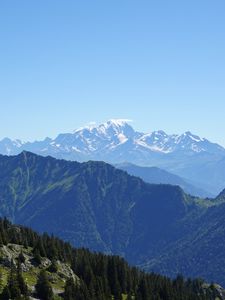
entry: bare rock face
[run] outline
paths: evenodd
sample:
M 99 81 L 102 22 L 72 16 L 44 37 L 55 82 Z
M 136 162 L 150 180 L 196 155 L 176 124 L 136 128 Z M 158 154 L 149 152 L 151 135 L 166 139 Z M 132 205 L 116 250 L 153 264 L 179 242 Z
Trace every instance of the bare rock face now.
M 215 284 L 214 287 L 216 290 L 218 294 L 218 297 L 223 300 L 225 300 L 225 292 L 224 288 L 217 284 Z
M 69 265 L 61 262 L 59 261 L 57 261 L 58 268 L 58 272 L 57 272 L 60 277 L 64 279 L 73 278 L 73 279 L 75 282 L 79 282 L 79 278 L 73 271 Z
M 45 257 L 41 257 L 41 261 L 39 265 L 35 262 L 31 248 L 26 248 L 20 245 L 14 244 L 7 244 L 9 245 L 4 245 L 0 247 L 0 264 L 5 267 L 9 269 L 12 265 L 16 266 L 18 262 L 20 254 L 22 253 L 24 262 L 21 262 L 21 268 L 24 273 L 34 270 L 34 269 L 39 270 L 44 269 L 48 270 L 52 263 L 51 260 Z M 49 274 L 49 278 L 52 283 L 57 282 L 60 278 L 64 283 L 68 278 L 72 278 L 75 282 L 79 283 L 79 277 L 74 273 L 69 264 L 59 261 L 59 259 L 56 263 L 57 267 L 57 271 Z
M 5 245 L 0 248 L 1 264 L 6 267 L 10 267 L 13 264 L 15 266 L 17 265 L 18 259 L 20 254 L 23 253 L 23 256 L 25 261 L 21 263 L 21 267 L 23 272 L 26 272 L 30 270 L 32 266 L 31 257 L 32 259 L 30 251 L 32 250 L 27 249 L 22 246 L 15 244 L 8 244 L 6 247 Z
M 42 268 L 46 268 L 50 266 L 51 264 L 51 263 L 50 259 L 49 259 L 45 257 L 43 258 L 41 258 L 41 263 L 40 267 Z
M 204 283 L 203 286 L 202 286 L 205 291 L 206 292 L 210 290 L 212 290 L 210 291 L 214 293 L 213 294 L 215 298 L 215 300 L 225 300 L 225 289 L 221 286 L 218 284 L 214 283 L 212 284 Z
M 51 266 L 52 263 L 50 259 L 43 257 L 41 259 L 41 263 L 37 266 L 38 265 L 34 262 L 34 258 L 32 253 L 32 249 L 28 249 L 22 246 L 15 244 L 8 244 L 7 246 L 3 245 L 5 246 L 0 247 L 0 264 L 4 266 L 5 267 L 9 268 L 13 265 L 16 266 L 18 262 L 19 257 L 21 253 L 23 254 L 24 262 L 21 263 L 21 266 L 22 272 L 29 272 L 32 268 L 47 269 Z M 69 278 L 73 278 L 77 283 L 80 279 L 75 275 L 73 271 L 69 265 L 58 260 L 56 263 L 57 265 L 57 271 L 55 275 L 52 277 L 59 277 L 64 281 Z
M 21 251 L 22 247 L 21 247 L 18 245 L 8 244 L 10 245 L 6 246 L 5 245 L 0 248 L 1 264 L 6 267 L 10 267 L 12 265 L 16 265 L 16 260 L 18 257 Z

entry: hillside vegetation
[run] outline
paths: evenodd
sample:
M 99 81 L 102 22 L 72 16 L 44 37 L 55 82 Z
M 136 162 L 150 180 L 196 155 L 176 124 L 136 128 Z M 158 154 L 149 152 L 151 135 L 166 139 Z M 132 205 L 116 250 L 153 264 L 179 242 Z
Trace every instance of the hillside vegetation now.
M 140 266 L 148 272 L 152 271 L 173 277 L 180 273 L 187 277 L 201 277 L 209 282 L 213 281 L 225 286 L 225 261 L 223 257 L 225 250 L 225 223 L 224 219 L 225 209 L 225 198 L 223 192 L 216 199 L 201 199 L 187 195 L 179 186 L 148 184 L 139 178 L 129 175 L 125 172 L 103 162 L 93 162 L 81 163 L 59 160 L 49 157 L 42 157 L 28 152 L 24 152 L 17 156 L 0 156 L 0 212 L 2 217 L 6 217 L 15 223 L 31 227 L 39 232 L 47 232 L 57 236 L 77 247 L 86 247 L 91 250 L 123 256 L 132 265 Z
M 128 265 L 125 260 L 117 256 L 109 256 L 97 253 L 92 253 L 85 249 L 78 249 L 72 248 L 69 244 L 62 241 L 57 238 L 48 236 L 47 234 L 39 235 L 30 229 L 24 227 L 13 225 L 5 219 L 0 221 L 0 263 L 1 285 L 1 299 L 29 299 L 29 297 L 33 297 L 46 300 L 56 299 L 75 300 L 100 300 L 111 299 L 120 300 L 124 299 L 153 300 L 179 300 L 183 299 L 188 300 L 205 300 L 224 299 L 218 286 L 214 285 L 208 285 L 199 279 L 191 280 L 186 280 L 180 275 L 174 280 L 155 274 L 148 274 Z

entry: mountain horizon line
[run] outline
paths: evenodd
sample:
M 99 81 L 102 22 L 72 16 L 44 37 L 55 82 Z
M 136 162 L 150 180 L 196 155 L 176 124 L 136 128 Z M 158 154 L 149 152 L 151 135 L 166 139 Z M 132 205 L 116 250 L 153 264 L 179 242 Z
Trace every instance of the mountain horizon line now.
M 15 143 L 18 145 L 17 146 L 26 144 L 31 143 L 53 140 L 56 139 L 59 135 L 64 134 L 74 134 L 78 133 L 78 132 L 86 129 L 89 130 L 93 130 L 99 128 L 106 127 L 110 125 L 114 125 L 120 127 L 124 126 L 128 126 L 134 130 L 136 132 L 147 135 L 158 133 L 164 134 L 168 136 L 174 136 L 179 137 L 187 135 L 193 137 L 193 138 L 197 138 L 203 141 L 204 140 L 208 141 L 209 139 L 206 137 L 202 137 L 198 134 L 193 133 L 189 130 L 184 131 L 181 133 L 167 133 L 167 131 L 163 129 L 154 130 L 150 131 L 143 131 L 135 130 L 134 126 L 132 126 L 129 124 L 134 122 L 134 120 L 126 118 L 111 118 L 104 122 L 99 122 L 92 121 L 83 126 L 81 126 L 73 130 L 59 133 L 56 134 L 55 138 L 54 137 L 46 136 L 42 138 L 28 139 L 23 139 L 19 137 L 17 138 L 12 138 L 7 136 L 0 138 L 0 142 L 6 141 L 10 141 Z M 225 146 L 223 145 L 218 142 L 213 142 L 211 143 L 216 144 L 225 149 Z

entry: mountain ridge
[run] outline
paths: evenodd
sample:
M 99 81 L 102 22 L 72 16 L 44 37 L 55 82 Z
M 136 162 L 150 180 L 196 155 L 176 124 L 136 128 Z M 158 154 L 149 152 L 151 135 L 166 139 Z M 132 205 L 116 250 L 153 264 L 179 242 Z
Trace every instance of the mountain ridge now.
M 138 228 L 139 224 L 143 223 L 143 217 L 137 212 L 146 206 L 151 213 L 151 208 L 160 215 L 170 212 L 163 217 L 164 221 L 160 223 L 153 213 L 151 221 L 155 228 L 163 230 L 162 225 L 172 221 L 175 216 L 183 216 L 188 209 L 192 209 L 193 197 L 185 195 L 178 186 L 149 184 L 140 179 L 130 175 L 123 171 L 115 168 L 107 163 L 90 161 L 86 163 L 71 162 L 48 157 L 44 157 L 28 152 L 23 152 L 19 155 L 11 157 L 5 156 L 0 156 L 0 189 L 1 195 L 0 202 L 1 214 L 18 223 L 29 225 L 42 232 L 48 230 L 71 241 L 80 246 L 88 246 L 94 249 L 110 253 L 124 253 L 125 249 L 133 230 Z M 82 232 L 85 227 L 86 241 L 84 241 Z M 123 226 L 124 230 L 117 231 Z M 152 231 L 152 238 L 156 235 Z
M 13 140 L 6 138 L 0 141 L 0 148 L 1 154 L 13 155 L 16 148 L 29 151 L 29 148 L 33 146 L 37 147 L 37 151 L 45 152 L 46 149 L 39 150 L 37 146 L 42 144 L 49 147 L 56 148 L 70 146 L 69 150 L 76 152 L 86 152 L 84 151 L 94 152 L 97 150 L 98 142 L 105 143 L 106 148 L 110 148 L 113 149 L 128 141 L 129 139 L 133 139 L 134 144 L 138 147 L 142 147 L 153 152 L 170 153 L 182 151 L 198 152 L 197 153 L 206 151 L 215 153 L 216 152 L 220 152 L 225 153 L 225 149 L 218 144 L 210 142 L 206 139 L 193 134 L 189 131 L 179 135 L 174 133 L 170 135 L 161 130 L 148 133 L 139 132 L 134 130 L 132 126 L 128 122 L 128 120 L 118 119 L 120 120 L 113 119 L 99 125 L 90 125 L 77 129 L 72 133 L 60 133 L 55 139 L 47 138 L 41 141 L 27 142 L 23 142 L 18 139 L 17 140 Z M 95 138 L 92 144 L 89 138 L 93 139 L 93 135 Z M 86 148 L 81 143 L 86 143 Z M 10 143 L 14 148 L 10 149 Z M 83 149 L 78 147 L 82 145 Z M 108 146 L 107 142 L 111 142 Z M 75 145 L 68 145 L 72 143 Z
M 224 230 L 224 206 L 225 201 L 224 192 L 214 199 L 201 199 L 188 195 L 179 187 L 166 184 L 149 184 L 140 179 L 114 167 L 104 162 L 97 162 L 91 161 L 82 163 L 40 156 L 29 152 L 22 152 L 19 156 L 0 156 L 0 213 L 17 223 L 32 227 L 40 232 L 47 232 L 69 241 L 77 247 L 87 247 L 95 251 L 102 251 L 109 254 L 113 253 L 124 257 L 133 265 L 139 265 L 149 271 L 156 270 L 174 276 L 180 270 L 188 277 L 196 276 L 196 260 L 200 262 L 198 266 L 198 275 L 203 276 L 208 281 L 213 281 L 225 285 L 225 262 L 221 257 L 213 263 L 213 257 L 225 251 Z M 181 249 L 180 255 L 174 255 L 176 249 Z M 212 267 L 205 267 L 209 260 Z M 194 245 L 197 251 L 193 249 L 189 252 Z M 208 238 L 204 233 L 209 232 Z M 197 247 L 194 241 L 198 240 Z M 204 249 L 204 259 L 202 253 Z
M 128 172 L 130 174 L 134 176 L 139 177 L 145 181 L 146 182 L 156 184 L 166 184 L 177 185 L 181 187 L 185 192 L 193 196 L 206 198 L 207 197 L 213 197 L 213 195 L 208 192 L 198 188 L 181 177 L 178 176 L 160 168 L 156 167 L 144 167 L 136 165 L 129 163 L 124 163 L 114 165 L 118 168 Z
M 82 162 L 91 160 L 98 161 L 105 161 L 112 164 L 128 162 L 136 164 L 141 166 L 158 167 L 184 178 L 193 184 L 209 192 L 208 196 L 215 196 L 224 188 L 225 176 L 225 149 L 221 146 L 206 139 L 197 136 L 188 131 L 180 135 L 174 134 L 170 135 L 161 130 L 148 133 L 144 133 L 137 131 L 131 126 L 127 120 L 117 120 L 113 119 L 99 125 L 91 125 L 76 130 L 72 133 L 63 133 L 58 135 L 55 139 L 47 138 L 41 141 L 29 142 L 23 142 L 19 140 L 11 140 L 7 138 L 0 141 L 0 153 L 6 155 L 15 155 L 24 150 L 32 152 L 44 156 L 52 156 L 57 158 L 78 161 Z

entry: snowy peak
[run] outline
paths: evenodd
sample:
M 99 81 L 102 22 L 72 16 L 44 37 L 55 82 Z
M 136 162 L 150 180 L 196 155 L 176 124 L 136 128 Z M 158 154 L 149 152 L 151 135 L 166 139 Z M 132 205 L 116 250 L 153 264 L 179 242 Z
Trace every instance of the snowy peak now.
M 12 140 L 8 138 L 4 138 L 1 142 L 0 140 L 0 153 L 8 155 L 12 155 L 17 154 L 21 151 L 20 150 L 25 143 L 20 140 L 16 139 L 17 140 Z
M 108 121 L 99 125 L 94 124 L 96 123 L 91 123 L 88 125 L 84 127 L 78 129 L 74 131 L 74 134 L 88 134 L 86 133 L 97 134 L 103 136 L 109 136 L 117 134 L 132 134 L 134 133 L 134 129 L 127 123 L 132 121 L 125 119 L 112 119 Z
M 135 136 L 135 132 L 128 122 L 130 122 L 130 120 L 122 119 L 117 119 L 119 120 L 113 119 L 108 121 L 107 122 L 100 125 L 99 128 L 101 130 L 107 135 L 112 136 L 117 136 L 120 141 L 126 139 L 132 138 Z
M 185 141 L 196 142 L 194 143 L 204 142 L 205 139 L 203 139 L 198 136 L 193 134 L 189 131 L 186 132 L 182 134 L 177 136 L 177 142 Z
M 95 151 L 101 149 L 99 148 L 106 149 L 115 148 L 120 145 L 124 143 L 130 139 L 133 139 L 136 135 L 136 133 L 132 127 L 127 123 L 131 120 L 123 119 L 112 119 L 108 121 L 99 125 L 92 123 L 84 127 L 78 129 L 74 131 L 73 136 L 73 140 L 80 140 L 86 152 Z M 79 147 L 80 151 L 82 151 L 80 148 Z
M 166 143 L 168 141 L 169 137 L 164 131 L 160 130 L 159 131 L 155 131 L 151 133 L 142 135 L 137 142 L 137 144 L 141 145 L 141 146 L 146 148 L 152 151 L 158 152 L 167 153 L 171 150 L 167 148 Z
M 215 153 L 219 152 L 223 153 L 225 149 L 221 146 L 215 143 L 213 143 L 206 139 L 193 134 L 189 131 L 186 132 L 180 135 L 174 135 L 173 134 L 172 139 L 174 142 L 174 147 L 173 151 L 191 151 L 197 153 L 204 152 Z
M 106 148 L 109 144 L 113 143 L 120 142 L 126 138 L 123 133 L 122 126 L 121 122 L 117 124 L 111 122 L 107 122 L 99 125 L 92 123 L 76 130 L 72 133 L 61 134 L 57 136 L 57 137 L 51 144 L 52 150 L 53 148 L 56 153 L 60 153 L 62 151 L 65 153 L 79 153 L 79 155 L 89 155 L 89 156 L 97 152 Z
M 178 151 L 190 151 L 197 152 L 206 151 L 199 145 L 198 144 L 199 142 L 203 142 L 204 140 L 197 136 L 192 134 L 191 132 L 186 132 L 183 134 L 179 135 L 173 134 L 175 135 L 169 135 L 163 131 L 161 130 L 159 131 L 155 131 L 149 134 L 146 134 L 142 136 L 139 140 L 139 144 L 153 151 L 156 151 L 164 153 L 170 153 Z
M 186 131 L 184 134 L 184 136 L 186 136 L 195 141 L 199 142 L 200 141 L 204 141 L 204 139 L 203 139 L 198 136 L 193 134 L 189 131 Z
M 78 129 L 71 133 L 60 134 L 54 139 L 47 139 L 40 141 L 24 143 L 19 140 L 13 141 L 7 138 L 0 141 L 0 153 L 10 155 L 17 154 L 23 150 L 25 150 L 44 155 L 51 155 L 60 158 L 65 158 L 82 161 L 90 159 L 112 161 L 116 162 L 123 161 L 139 162 L 140 161 L 148 162 L 156 155 L 178 154 L 187 156 L 202 153 L 210 153 L 225 156 L 225 149 L 219 145 L 193 134 L 189 131 L 182 134 L 168 134 L 162 130 L 155 131 L 148 133 L 137 132 L 130 124 L 131 121 L 126 119 L 112 119 L 101 124 L 91 123 L 84 127 Z
M 128 126 L 132 127 L 128 124 L 131 122 L 132 122 L 132 120 L 126 119 L 111 119 L 109 120 L 105 123 L 103 123 L 104 126 L 113 127 L 124 127 Z
M 140 139 L 136 142 L 140 145 L 153 151 L 167 154 L 170 153 L 182 152 L 187 154 L 205 152 L 215 153 L 219 151 L 224 153 L 225 149 L 221 146 L 217 144 L 211 142 L 205 139 L 193 134 L 189 131 L 186 132 L 180 135 L 175 134 L 169 135 L 161 130 L 159 131 L 155 131 L 151 133 L 142 135 Z

